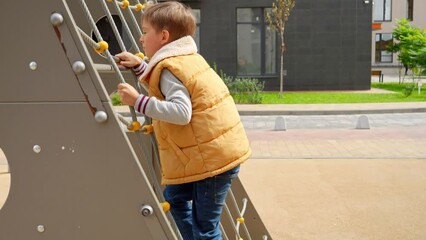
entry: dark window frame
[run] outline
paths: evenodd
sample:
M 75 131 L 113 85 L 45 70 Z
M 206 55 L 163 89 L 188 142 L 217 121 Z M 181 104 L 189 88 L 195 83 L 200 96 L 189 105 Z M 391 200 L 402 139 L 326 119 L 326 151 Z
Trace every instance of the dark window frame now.
M 392 52 L 388 52 L 390 53 L 390 61 L 383 61 L 382 58 L 382 51 L 386 50 L 387 51 L 386 49 L 383 49 L 383 43 L 382 45 L 383 39 L 383 34 L 390 35 L 392 36 L 391 42 L 393 42 L 393 37 L 392 33 L 376 33 L 375 42 L 376 42 L 375 47 L 375 62 L 378 63 L 393 63 L 393 54 Z M 379 40 L 377 45 L 377 43 L 377 36 L 379 36 Z
M 277 46 L 278 48 L 277 42 L 278 36 L 276 32 L 274 32 L 275 36 L 275 45 L 274 43 L 275 51 L 275 66 L 274 73 L 267 73 L 266 68 L 266 42 L 265 44 L 266 36 L 266 28 L 269 26 L 265 19 L 266 16 L 265 11 L 267 9 L 271 7 L 238 7 L 234 10 L 236 11 L 235 17 L 236 15 L 236 30 L 239 24 L 248 25 L 255 25 L 259 26 L 260 32 L 260 48 L 261 54 L 260 59 L 261 57 L 260 64 L 261 64 L 260 69 L 260 74 L 257 75 L 253 74 L 242 74 L 238 72 L 238 63 L 236 65 L 236 72 L 237 76 L 241 76 L 246 77 L 246 76 L 261 77 L 270 77 L 277 76 L 278 72 L 278 57 L 277 52 L 278 54 Z M 238 21 L 238 9 L 260 9 L 261 11 L 260 19 L 258 22 L 254 21 Z M 238 52 L 238 50 L 235 55 L 238 62 Z M 237 30 L 235 36 L 237 39 Z M 235 43 L 238 44 L 238 39 Z M 238 49 L 238 47 L 235 48 Z
M 391 22 L 392 20 L 392 16 L 393 2 L 392 0 L 381 0 L 383 1 L 382 18 L 381 20 L 375 20 L 374 18 L 374 14 L 373 17 L 373 21 L 376 22 Z M 389 1 L 390 1 L 390 15 L 389 19 L 386 19 L 386 3 Z
M 409 21 L 413 21 L 414 19 L 414 0 L 407 0 L 407 18 Z

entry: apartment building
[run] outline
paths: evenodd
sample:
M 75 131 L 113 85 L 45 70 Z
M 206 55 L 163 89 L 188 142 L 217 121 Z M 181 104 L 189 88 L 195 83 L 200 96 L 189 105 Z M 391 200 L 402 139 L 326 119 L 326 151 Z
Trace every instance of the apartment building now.
M 426 0 L 373 0 L 373 20 L 372 43 L 371 57 L 372 61 L 372 70 L 381 70 L 385 74 L 398 75 L 401 65 L 396 54 L 391 53 L 386 51 L 386 46 L 393 41 L 392 32 L 398 19 L 409 19 L 413 25 L 422 29 L 426 28 L 426 16 L 425 12 L 426 8 Z
M 284 85 L 284 90 L 363 90 L 370 89 L 371 77 L 371 43 L 372 3 L 361 0 L 297 0 L 286 27 L 286 32 L 285 36 L 286 48 L 284 63 L 285 76 Z M 253 77 L 265 82 L 265 90 L 279 90 L 280 46 L 278 35 L 270 29 L 265 20 L 265 15 L 271 8 L 273 0 L 217 0 L 213 1 L 191 0 L 183 0 L 184 4 L 190 5 L 197 17 L 198 27 L 196 39 L 200 52 L 211 65 L 215 64 L 228 75 L 238 77 Z

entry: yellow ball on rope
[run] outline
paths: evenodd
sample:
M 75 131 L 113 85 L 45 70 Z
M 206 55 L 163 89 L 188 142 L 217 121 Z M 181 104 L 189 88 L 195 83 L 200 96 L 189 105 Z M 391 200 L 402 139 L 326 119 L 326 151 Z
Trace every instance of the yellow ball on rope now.
M 99 48 L 95 48 L 95 50 L 97 53 L 101 53 L 108 49 L 109 47 L 108 43 L 104 41 L 102 41 L 98 42 L 98 44 Z
M 129 1 L 128 0 L 124 0 L 120 3 L 122 3 L 120 7 L 123 9 L 127 8 L 129 5 Z
M 162 201 L 161 205 L 163 209 L 164 212 L 168 212 L 169 211 L 171 206 L 170 205 L 167 201 L 163 202 Z
M 142 53 L 141 52 L 134 54 L 134 55 L 142 59 L 144 59 L 145 55 Z
M 142 128 L 143 135 L 144 134 L 149 134 L 153 132 L 154 130 L 152 123 L 151 125 L 144 125 Z
M 129 131 L 137 131 L 141 129 L 141 125 L 138 121 L 134 121 L 130 124 L 131 125 L 127 127 Z
M 134 6 L 136 7 L 135 10 L 137 11 L 141 11 L 142 10 L 144 6 L 141 4 L 139 3 Z

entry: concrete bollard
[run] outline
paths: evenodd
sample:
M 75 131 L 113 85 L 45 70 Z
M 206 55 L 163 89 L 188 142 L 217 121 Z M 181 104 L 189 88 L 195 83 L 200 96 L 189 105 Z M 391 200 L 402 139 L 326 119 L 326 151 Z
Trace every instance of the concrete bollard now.
M 370 127 L 369 118 L 365 115 L 361 115 L 358 119 L 356 126 L 356 129 L 370 129 Z
M 274 130 L 277 131 L 286 131 L 286 123 L 285 118 L 280 116 L 281 117 L 277 117 L 275 121 L 275 126 Z

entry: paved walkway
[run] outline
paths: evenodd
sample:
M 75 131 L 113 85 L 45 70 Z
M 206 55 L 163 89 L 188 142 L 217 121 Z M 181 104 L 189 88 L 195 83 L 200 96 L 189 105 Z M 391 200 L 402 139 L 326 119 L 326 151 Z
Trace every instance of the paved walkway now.
M 323 158 L 334 159 L 374 159 L 378 158 L 397 159 L 426 159 L 426 126 L 421 127 L 415 127 L 385 128 L 365 130 L 349 129 L 302 129 L 283 131 L 279 131 L 261 130 L 263 131 L 251 130 L 247 131 L 253 151 L 252 158 L 257 159 L 319 159 Z
M 389 126 L 367 130 L 357 130 L 353 128 L 307 128 L 289 129 L 285 131 L 273 131 L 269 129 L 246 128 L 253 151 L 252 159 L 243 164 L 240 177 L 252 201 L 274 239 L 303 239 L 336 240 L 381 239 L 392 240 L 409 239 L 422 240 L 426 234 L 426 159 L 426 125 L 421 121 L 414 124 L 395 126 Z M 426 103 L 394 103 L 390 104 L 342 104 L 320 105 L 238 105 L 241 114 L 252 112 L 280 115 L 285 111 L 295 114 L 299 113 L 307 115 L 322 113 L 328 115 L 364 111 L 379 111 L 384 109 L 395 112 L 425 112 Z M 10 175 L 5 173 L 7 169 L 5 156 L 0 151 L 0 207 L 8 194 Z
M 426 124 L 406 126 L 375 128 L 368 130 L 359 130 L 348 128 L 290 129 L 286 131 L 259 130 L 251 129 L 247 130 L 253 152 L 253 158 L 242 165 L 240 177 L 254 205 L 274 239 L 303 240 L 341 240 L 376 239 L 397 240 L 404 239 L 423 240 L 426 233 L 426 173 Z
M 274 240 L 391 240 L 424 240 L 426 235 L 426 159 L 380 159 L 253 159 L 242 165 L 240 176 L 242 182 L 261 218 Z

